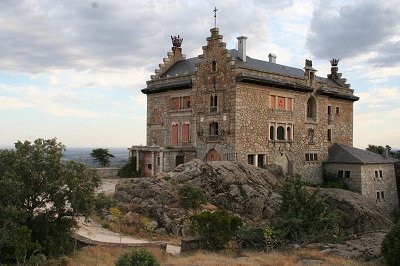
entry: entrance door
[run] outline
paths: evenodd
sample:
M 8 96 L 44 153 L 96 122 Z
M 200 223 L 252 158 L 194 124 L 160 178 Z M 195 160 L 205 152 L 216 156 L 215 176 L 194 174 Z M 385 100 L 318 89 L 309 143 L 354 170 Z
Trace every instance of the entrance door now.
M 207 154 L 206 157 L 206 161 L 220 161 L 221 159 L 221 158 L 218 152 L 214 149 L 210 149 Z
M 147 151 L 143 153 L 144 155 L 144 172 L 143 170 L 144 177 L 148 177 L 152 176 L 152 169 L 154 166 L 152 164 L 152 153 L 151 151 Z
M 184 156 L 182 155 L 177 155 L 176 158 L 176 166 L 177 166 L 184 163 Z

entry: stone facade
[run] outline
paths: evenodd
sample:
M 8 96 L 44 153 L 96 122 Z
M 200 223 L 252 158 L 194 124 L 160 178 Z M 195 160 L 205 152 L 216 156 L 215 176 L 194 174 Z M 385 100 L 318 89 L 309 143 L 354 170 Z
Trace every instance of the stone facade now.
M 399 206 L 394 166 L 395 160 L 391 158 L 387 158 L 371 152 L 336 143 L 329 150 L 329 156 L 328 160 L 324 162 L 323 170 L 331 175 L 343 177 L 350 190 L 357 192 L 370 199 L 388 211 L 390 211 Z
M 180 161 L 186 162 L 195 157 L 205 161 L 216 160 L 235 160 L 261 166 L 272 164 L 280 164 L 287 175 L 299 174 L 311 182 L 320 182 L 322 175 L 322 162 L 328 158 L 328 147 L 335 142 L 352 145 L 353 137 L 353 102 L 358 99 L 337 70 L 337 61 L 332 63 L 332 71 L 327 78 L 317 77 L 311 61 L 307 60 L 303 69 L 290 67 L 277 64 L 274 57 L 268 61 L 257 60 L 246 55 L 246 37 L 238 37 L 238 50 L 228 50 L 218 29 L 213 28 L 202 53 L 198 57 L 186 59 L 181 47 L 174 46 L 142 91 L 147 95 L 147 147 L 130 147 L 130 155 L 138 158 L 140 167 L 147 167 L 151 164 L 151 171 L 142 172 L 148 175 L 173 169 Z

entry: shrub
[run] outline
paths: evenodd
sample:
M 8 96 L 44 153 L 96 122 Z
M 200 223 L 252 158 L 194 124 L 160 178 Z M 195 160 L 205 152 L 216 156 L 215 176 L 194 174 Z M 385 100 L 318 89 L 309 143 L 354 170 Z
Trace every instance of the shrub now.
M 264 234 L 264 229 L 262 228 L 243 228 L 238 231 L 236 235 L 236 238 L 241 248 L 251 248 L 262 249 L 266 248 L 266 240 Z
M 207 199 L 202 189 L 197 187 L 195 187 L 189 184 L 187 184 L 180 188 L 179 193 L 181 206 L 184 208 L 196 208 L 200 205 L 198 204 L 206 203 Z
M 400 223 L 397 223 L 392 229 L 385 237 L 382 243 L 381 250 L 383 256 L 387 265 L 390 266 L 398 266 L 400 262 Z
M 94 209 L 97 213 L 101 214 L 104 211 L 106 211 L 113 207 L 116 207 L 117 203 L 117 201 L 111 196 L 109 196 L 104 193 L 100 193 L 96 195 L 94 203 L 95 207 Z
M 136 161 L 136 157 L 130 157 L 128 162 L 119 170 L 118 175 L 119 177 L 124 178 L 134 177 L 138 177 L 138 173 L 136 170 L 137 163 Z
M 400 208 L 399 206 L 397 207 L 393 210 L 392 210 L 390 214 L 391 214 L 392 220 L 394 223 L 395 224 L 399 222 L 400 222 Z
M 348 185 L 345 183 L 344 178 L 345 177 L 340 177 L 334 174 L 329 172 L 325 172 L 323 175 L 323 182 L 321 186 L 322 187 L 329 188 L 348 189 Z
M 318 189 L 314 189 L 311 193 L 304 188 L 304 184 L 298 177 L 290 182 L 286 183 L 279 192 L 282 198 L 279 211 L 279 215 L 281 220 L 279 224 L 275 226 L 273 230 L 279 239 L 300 242 L 306 242 L 330 239 L 335 238 L 339 227 L 339 221 L 340 219 L 337 213 L 329 209 L 329 205 L 325 203 L 323 199 L 320 195 Z
M 160 265 L 155 257 L 151 252 L 144 249 L 136 249 L 132 251 L 124 254 L 120 256 L 117 260 L 115 264 L 117 266 L 158 266 Z
M 190 218 L 191 226 L 192 230 L 196 233 L 203 238 L 209 249 L 221 249 L 232 237 L 238 230 L 242 224 L 242 220 L 238 217 L 233 216 L 229 214 L 223 210 L 213 212 L 205 211 L 193 216 Z

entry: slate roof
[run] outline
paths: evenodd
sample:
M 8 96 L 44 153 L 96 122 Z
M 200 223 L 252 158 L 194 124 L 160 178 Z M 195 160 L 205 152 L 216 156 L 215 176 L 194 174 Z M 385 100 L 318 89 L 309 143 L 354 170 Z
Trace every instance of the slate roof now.
M 329 152 L 329 157 L 326 163 L 334 163 L 357 164 L 383 164 L 394 163 L 398 161 L 391 158 L 386 158 L 378 154 L 365 150 L 346 145 L 337 143 L 334 143 L 329 149 L 328 154 Z
M 228 51 L 232 54 L 230 55 L 235 58 L 235 62 L 238 67 L 250 68 L 266 72 L 274 73 L 286 76 L 289 76 L 297 78 L 304 78 L 304 71 L 301 69 L 270 62 L 253 58 L 249 56 L 246 56 L 246 62 L 244 62 L 238 58 L 238 52 L 235 48 Z M 178 75 L 193 74 L 195 70 L 195 66 L 199 61 L 198 57 L 194 57 L 183 60 L 177 62 L 160 77 L 165 78 L 168 76 L 172 77 Z M 330 79 L 317 76 L 318 81 L 326 83 L 335 86 L 340 86 L 338 83 Z

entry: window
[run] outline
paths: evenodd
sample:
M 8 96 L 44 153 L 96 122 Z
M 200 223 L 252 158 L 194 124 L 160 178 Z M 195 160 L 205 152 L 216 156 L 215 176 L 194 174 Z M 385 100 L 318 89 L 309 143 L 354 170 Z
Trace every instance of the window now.
M 327 141 L 330 142 L 332 141 L 332 129 L 328 129 L 327 132 Z
M 382 178 L 383 176 L 383 171 L 381 170 L 379 170 L 379 177 Z
M 283 126 L 279 126 L 277 129 L 277 139 L 280 140 L 285 140 L 285 130 Z
M 342 170 L 338 170 L 338 175 L 336 175 L 340 178 L 343 178 L 344 176 L 344 171 Z
M 312 161 L 318 161 L 318 154 L 316 153 L 306 153 L 305 156 L 307 162 Z
M 189 123 L 184 123 L 182 126 L 182 142 L 189 142 L 190 140 L 190 135 L 189 131 L 190 127 Z
M 258 156 L 257 163 L 258 167 L 263 167 L 265 164 L 265 154 L 258 154 Z
M 378 191 L 376 192 L 377 198 L 377 200 L 384 200 L 385 199 L 385 195 L 384 191 Z
M 270 136 L 270 140 L 274 140 L 276 138 L 274 137 L 275 131 L 275 127 L 274 126 L 270 126 L 270 133 L 269 131 Z
M 287 132 L 286 139 L 288 140 L 292 140 L 291 129 L 290 127 L 287 127 Z
M 345 171 L 345 176 L 343 177 L 348 178 L 350 178 L 351 174 L 351 172 L 349 171 Z
M 312 97 L 310 97 L 307 102 L 307 118 L 316 119 L 316 103 L 314 98 Z
M 337 106 L 336 109 L 336 115 L 340 115 L 340 107 Z
M 248 164 L 254 165 L 255 160 L 254 159 L 255 155 L 253 154 L 249 154 L 248 157 Z
M 375 170 L 375 178 L 382 179 L 383 177 L 383 170 Z
M 172 124 L 171 135 L 171 145 L 173 146 L 177 146 L 178 144 L 178 124 Z
M 289 123 L 283 123 L 271 122 L 269 127 L 269 138 L 270 140 L 289 141 L 293 140 L 293 124 Z
M 333 114 L 331 112 L 331 106 L 328 106 L 328 115 L 329 115 Z
M 270 98 L 270 108 L 273 109 L 281 110 L 292 111 L 293 109 L 293 98 L 285 97 L 281 96 L 271 95 Z
M 210 98 L 210 112 L 217 112 L 218 102 L 218 96 L 216 95 L 211 95 Z
M 315 143 L 314 138 L 314 129 L 310 129 L 312 128 L 308 129 L 308 138 L 309 144 L 313 144 Z
M 216 62 L 217 61 L 213 60 L 211 66 L 212 64 L 212 71 L 215 72 L 216 70 Z
M 209 135 L 212 136 L 217 136 L 218 134 L 218 124 L 217 122 L 213 122 L 210 124 L 209 131 Z
M 191 97 L 189 96 L 183 96 L 181 97 L 175 97 L 171 98 L 171 109 L 173 110 L 190 109 L 191 107 Z

